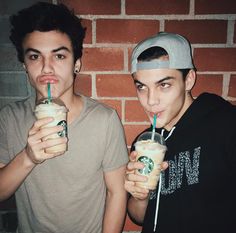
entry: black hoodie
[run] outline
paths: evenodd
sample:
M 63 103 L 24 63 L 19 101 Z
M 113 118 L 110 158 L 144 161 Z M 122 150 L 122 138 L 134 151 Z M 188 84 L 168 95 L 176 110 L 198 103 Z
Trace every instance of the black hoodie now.
M 163 233 L 219 233 L 235 231 L 236 221 L 236 107 L 231 104 L 220 97 L 213 94 L 204 93 L 195 100 L 175 126 L 171 136 L 166 141 L 168 149 L 165 159 L 169 164 L 169 168 L 162 173 L 162 179 L 161 192 L 156 231 L 154 232 Z M 156 191 L 150 194 L 150 200 L 147 209 L 143 226 L 143 233 L 152 233 L 154 226 L 154 219 L 156 207 Z M 164 131 L 164 138 L 170 133 L 158 128 L 158 132 Z

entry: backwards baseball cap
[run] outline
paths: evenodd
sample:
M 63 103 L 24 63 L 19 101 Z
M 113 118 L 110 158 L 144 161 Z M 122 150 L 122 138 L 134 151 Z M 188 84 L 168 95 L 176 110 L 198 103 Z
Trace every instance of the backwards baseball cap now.
M 189 42 L 182 36 L 178 34 L 169 33 L 165 32 L 160 32 L 156 35 L 148 38 L 138 44 L 134 49 L 132 53 L 131 62 L 131 72 L 132 74 L 138 70 L 155 69 L 190 69 L 195 68 L 192 59 L 191 46 Z M 150 48 L 157 46 L 165 49 L 168 54 L 169 58 L 168 60 L 155 59 L 148 61 L 138 61 L 138 58 L 141 53 Z

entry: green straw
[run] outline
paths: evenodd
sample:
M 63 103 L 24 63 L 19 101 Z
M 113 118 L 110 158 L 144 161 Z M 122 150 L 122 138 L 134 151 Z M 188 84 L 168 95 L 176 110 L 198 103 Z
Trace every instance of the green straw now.
M 49 103 L 51 103 L 51 94 L 50 83 L 47 83 L 47 86 L 48 98 Z
M 154 141 L 155 132 L 156 124 L 157 115 L 155 114 L 153 119 L 152 132 L 151 140 Z

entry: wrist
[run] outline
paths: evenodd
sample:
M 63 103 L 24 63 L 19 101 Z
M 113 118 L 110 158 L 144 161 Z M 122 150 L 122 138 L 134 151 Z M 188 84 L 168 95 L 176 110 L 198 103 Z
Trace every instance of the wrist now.
M 23 151 L 24 165 L 27 167 L 33 167 L 37 165 L 38 164 L 40 164 L 32 158 L 27 150 L 28 149 L 24 149 Z

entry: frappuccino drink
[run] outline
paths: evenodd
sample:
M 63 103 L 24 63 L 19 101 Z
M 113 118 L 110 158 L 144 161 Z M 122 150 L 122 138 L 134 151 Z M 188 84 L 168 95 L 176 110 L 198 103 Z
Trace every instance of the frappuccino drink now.
M 151 140 L 151 133 L 147 131 L 146 135 L 141 135 L 138 140 L 135 144 L 135 149 L 138 154 L 136 158 L 137 161 L 144 163 L 145 167 L 141 169 L 136 170 L 136 174 L 143 175 L 147 177 L 148 178 L 147 182 L 136 182 L 136 185 L 140 187 L 146 188 L 150 190 L 155 190 L 158 182 L 161 170 L 161 164 L 163 161 L 165 153 L 167 148 L 165 145 L 165 143 L 163 138 L 160 134 L 156 133 L 155 134 L 154 140 Z
M 60 137 L 67 137 L 67 109 L 62 101 L 58 99 L 51 99 L 50 101 L 47 99 L 41 99 L 37 104 L 35 110 L 35 115 L 37 119 L 41 119 L 47 117 L 53 117 L 54 121 L 49 123 L 45 126 L 43 127 L 50 127 L 58 125 L 62 125 L 64 129 L 58 133 L 52 134 L 44 138 L 43 140 L 48 140 Z M 60 153 L 64 153 L 67 149 L 67 144 L 61 144 L 59 145 L 53 146 L 46 149 L 45 152 L 48 153 L 52 154 L 60 152 Z

